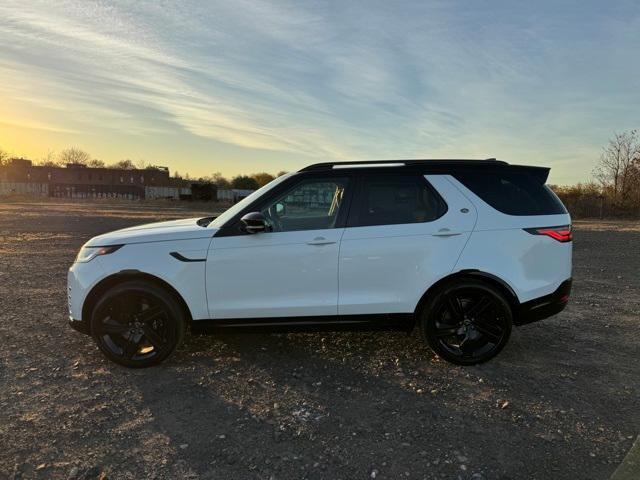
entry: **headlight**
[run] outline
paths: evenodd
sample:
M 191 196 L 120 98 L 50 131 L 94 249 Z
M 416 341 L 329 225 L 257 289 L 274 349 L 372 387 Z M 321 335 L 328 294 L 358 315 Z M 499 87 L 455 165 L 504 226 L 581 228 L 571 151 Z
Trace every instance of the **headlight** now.
M 124 245 L 115 245 L 111 246 L 91 247 L 83 246 L 76 257 L 75 262 L 85 263 L 90 261 L 98 256 L 109 254 L 114 252 L 121 248 Z

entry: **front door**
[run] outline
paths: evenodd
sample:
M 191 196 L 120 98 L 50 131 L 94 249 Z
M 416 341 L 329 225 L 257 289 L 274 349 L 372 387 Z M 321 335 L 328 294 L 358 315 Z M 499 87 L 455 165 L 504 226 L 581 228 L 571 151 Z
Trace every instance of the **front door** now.
M 249 210 L 261 212 L 267 219 L 269 232 L 249 234 L 237 228 L 232 235 L 214 236 L 207 258 L 206 285 L 210 316 L 214 319 L 319 316 L 337 315 L 338 277 L 338 257 L 340 241 L 344 230 L 346 200 L 349 181 L 347 177 L 327 175 L 322 177 L 302 177 L 285 186 L 280 193 Z

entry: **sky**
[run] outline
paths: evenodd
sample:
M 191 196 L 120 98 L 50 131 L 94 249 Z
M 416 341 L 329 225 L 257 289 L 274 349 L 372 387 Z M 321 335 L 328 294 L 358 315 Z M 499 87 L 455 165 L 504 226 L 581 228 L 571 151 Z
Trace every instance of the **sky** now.
M 128 158 L 199 176 L 220 172 L 229 176 L 244 173 L 298 169 L 310 163 L 333 160 L 424 158 L 498 158 L 512 163 L 551 166 L 550 183 L 567 184 L 588 180 L 601 150 L 613 133 L 640 127 L 640 1 L 395 1 L 179 1 L 0 1 L 0 149 L 35 160 L 74 145 L 109 163 Z

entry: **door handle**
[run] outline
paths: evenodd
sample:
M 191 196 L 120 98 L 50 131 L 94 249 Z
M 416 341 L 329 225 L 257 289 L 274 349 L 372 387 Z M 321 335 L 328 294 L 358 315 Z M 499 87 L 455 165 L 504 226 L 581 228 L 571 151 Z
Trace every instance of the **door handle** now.
M 432 234 L 433 236 L 446 237 L 456 236 L 461 234 L 461 232 L 453 232 L 448 228 L 442 228 L 436 232 Z
M 337 242 L 335 241 L 326 239 L 325 237 L 317 237 L 312 240 L 307 242 L 305 242 L 309 245 L 323 245 L 334 244 Z

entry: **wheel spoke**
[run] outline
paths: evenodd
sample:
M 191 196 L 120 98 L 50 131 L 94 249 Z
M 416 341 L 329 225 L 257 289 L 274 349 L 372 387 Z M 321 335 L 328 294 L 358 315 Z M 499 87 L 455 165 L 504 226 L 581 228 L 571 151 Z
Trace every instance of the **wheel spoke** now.
M 154 330 L 148 325 L 144 325 L 142 328 L 145 338 L 150 342 L 154 349 L 158 351 L 163 349 L 165 345 L 165 340 Z
M 115 319 L 120 320 L 123 322 L 128 320 L 128 316 L 132 315 L 136 310 L 136 306 L 133 300 L 130 295 L 125 294 L 117 297 L 112 301 L 111 307 L 111 311 Z
M 460 301 L 458 297 L 454 295 L 449 295 L 448 300 L 448 309 L 453 319 L 457 321 L 462 321 L 464 314 Z
M 135 342 L 131 341 L 125 341 L 123 347 L 122 346 L 124 356 L 129 359 L 133 358 L 137 353 L 139 349 L 139 344 Z
M 481 296 L 471 307 L 467 312 L 467 316 L 470 318 L 474 318 L 482 315 L 482 313 L 486 311 L 492 304 L 492 301 L 486 296 Z
M 458 331 L 458 327 L 445 327 L 441 328 L 437 328 L 435 332 L 435 337 L 441 338 L 442 337 L 447 337 L 456 335 Z
M 468 337 L 470 336 L 466 336 L 462 342 L 460 343 L 459 347 L 464 356 L 471 356 L 474 352 L 476 345 L 476 341 L 473 340 Z
M 502 336 L 502 330 L 499 326 L 495 325 L 491 325 L 485 322 L 479 321 L 475 321 L 473 325 L 476 329 L 479 332 L 486 337 L 492 342 L 495 343 L 499 342 Z
M 104 334 L 113 335 L 123 335 L 130 327 L 127 325 L 119 323 L 114 321 L 110 322 L 102 322 L 100 325 L 100 332 Z
M 165 315 L 165 311 L 162 306 L 156 305 L 158 306 L 153 306 L 142 311 L 138 316 L 139 320 L 147 324 L 152 322 L 154 320 L 162 317 Z

